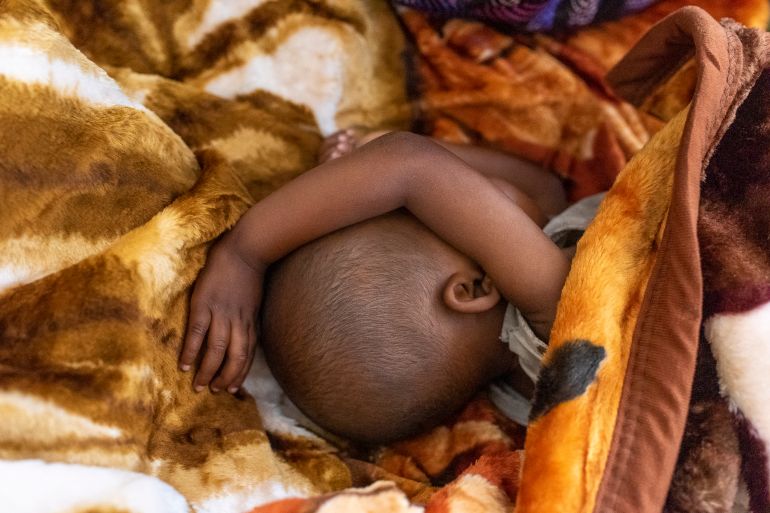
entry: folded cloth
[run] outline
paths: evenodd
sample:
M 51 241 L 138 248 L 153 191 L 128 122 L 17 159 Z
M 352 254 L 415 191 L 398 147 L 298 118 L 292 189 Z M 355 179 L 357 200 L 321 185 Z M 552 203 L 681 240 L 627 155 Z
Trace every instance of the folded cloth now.
M 735 511 L 741 478 L 745 483 L 753 512 L 770 511 L 770 416 L 768 410 L 767 366 L 770 361 L 770 331 L 767 320 L 770 309 L 770 162 L 770 102 L 766 93 L 770 84 L 770 34 L 725 20 L 720 24 L 700 8 L 688 7 L 676 12 L 653 28 L 608 76 L 619 92 L 639 107 L 662 90 L 690 58 L 698 77 L 692 97 L 624 168 L 580 242 L 562 294 L 538 384 L 525 449 L 526 455 L 516 513 L 575 511 L 626 513 Z
M 640 10 L 659 0 L 596 0 L 590 1 L 566 0 L 395 0 L 395 3 L 442 16 L 450 17 L 471 18 L 504 25 L 511 28 L 535 32 L 584 26 L 591 23 L 615 19 Z

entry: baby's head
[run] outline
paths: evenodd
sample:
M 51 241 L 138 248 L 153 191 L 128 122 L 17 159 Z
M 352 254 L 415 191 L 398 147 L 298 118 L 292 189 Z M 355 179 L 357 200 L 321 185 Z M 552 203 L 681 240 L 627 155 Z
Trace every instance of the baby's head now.
M 495 287 L 476 264 L 445 243 L 407 213 L 397 212 L 340 230 L 302 247 L 271 268 L 264 298 L 261 341 L 270 367 L 292 401 L 314 422 L 334 433 L 363 442 L 383 442 L 407 436 L 440 421 L 464 404 L 485 382 L 509 369 L 512 358 L 498 338 L 505 307 Z

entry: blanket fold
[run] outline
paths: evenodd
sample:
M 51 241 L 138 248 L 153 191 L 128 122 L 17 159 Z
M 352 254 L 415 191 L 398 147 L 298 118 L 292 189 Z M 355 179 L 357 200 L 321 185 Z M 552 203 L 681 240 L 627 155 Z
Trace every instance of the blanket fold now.
M 720 25 L 699 8 L 680 9 L 649 32 L 609 76 L 620 92 L 639 105 L 694 54 L 698 79 L 690 106 L 676 115 L 624 169 L 582 241 L 565 288 L 545 366 L 577 339 L 588 339 L 607 351 L 602 365 L 574 401 L 560 403 L 543 417 L 535 419 L 528 432 L 527 457 L 517 512 L 550 511 L 662 511 L 679 449 L 687 418 L 702 319 L 717 360 L 723 393 L 742 419 L 750 416 L 752 443 L 745 445 L 743 455 L 754 463 L 743 464 L 755 511 L 767 510 L 767 463 L 746 447 L 765 448 L 766 440 L 752 424 L 765 422 L 753 405 L 766 392 L 748 388 L 749 377 L 730 384 L 725 377 L 737 372 L 734 362 L 746 362 L 739 345 L 725 348 L 726 338 L 737 344 L 736 332 L 712 334 L 709 327 L 718 322 L 708 292 L 717 288 L 719 296 L 742 297 L 746 290 L 764 290 L 765 276 L 726 267 L 726 250 L 723 238 L 729 233 L 756 233 L 767 228 L 750 221 L 748 216 L 763 216 L 764 201 L 754 197 L 767 185 L 766 171 L 745 166 L 737 168 L 738 176 L 729 177 L 714 163 L 737 158 L 741 146 L 760 137 L 767 110 L 742 107 L 749 93 L 762 98 L 763 82 L 757 79 L 768 64 L 767 35 L 727 21 Z M 678 485 L 689 489 L 690 511 L 701 511 L 708 501 L 732 509 L 738 476 L 732 476 L 733 485 L 724 488 L 725 497 L 697 498 L 711 482 L 693 478 Z M 763 309 L 764 294 L 752 294 L 747 302 L 724 301 L 716 311 Z M 743 258 L 764 269 L 768 262 L 748 243 L 740 246 Z M 554 451 L 552 441 L 556 436 L 574 440 Z M 768 330 L 755 323 L 753 335 L 763 340 Z M 680 497 L 669 500 L 669 507 L 680 508 L 688 502 Z M 647 234 L 616 241 L 641 227 Z M 742 214 L 728 216 L 727 204 Z M 757 357 L 768 352 L 754 345 Z M 733 134 L 734 142 L 728 147 L 727 134 Z M 738 372 L 743 375 L 753 372 L 747 367 Z M 550 389 L 539 387 L 538 396 Z

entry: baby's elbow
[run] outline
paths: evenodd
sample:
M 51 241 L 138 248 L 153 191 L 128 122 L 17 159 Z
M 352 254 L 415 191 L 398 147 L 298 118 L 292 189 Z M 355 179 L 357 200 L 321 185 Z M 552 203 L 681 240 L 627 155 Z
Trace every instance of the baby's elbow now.
M 395 131 L 382 136 L 376 140 L 376 141 L 393 149 L 398 151 L 402 155 L 408 155 L 427 151 L 436 144 L 428 137 L 405 131 Z
M 409 132 L 392 132 L 382 137 L 383 143 L 387 145 L 384 149 L 386 154 L 396 163 L 399 177 L 406 179 L 410 188 L 420 186 L 415 180 L 419 182 L 431 176 L 436 169 L 436 161 L 448 152 L 431 138 Z
M 564 211 L 569 205 L 565 188 L 561 178 L 554 174 L 549 173 L 545 181 L 543 189 L 538 202 L 541 209 L 546 216 L 552 217 Z

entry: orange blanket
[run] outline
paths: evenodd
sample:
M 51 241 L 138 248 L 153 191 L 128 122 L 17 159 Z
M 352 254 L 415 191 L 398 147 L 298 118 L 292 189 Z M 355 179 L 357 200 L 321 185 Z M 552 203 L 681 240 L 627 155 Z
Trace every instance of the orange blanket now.
M 716 0 L 664 0 L 635 15 L 563 35 L 518 35 L 502 33 L 480 23 L 454 19 L 437 23 L 417 11 L 402 11 L 402 17 L 415 42 L 415 85 L 421 131 L 447 141 L 486 145 L 507 151 L 548 167 L 565 179 L 572 201 L 608 189 L 621 169 L 662 125 L 656 117 L 644 114 L 616 96 L 603 77 L 654 23 L 684 5 L 699 5 L 717 18 L 730 17 L 750 27 L 765 27 L 769 5 L 763 0 L 740 0 L 728 2 Z M 691 96 L 694 85 L 692 67 L 686 67 L 680 74 L 676 88 L 669 87 L 665 97 L 651 98 L 646 110 L 669 117 L 671 106 L 679 106 Z

